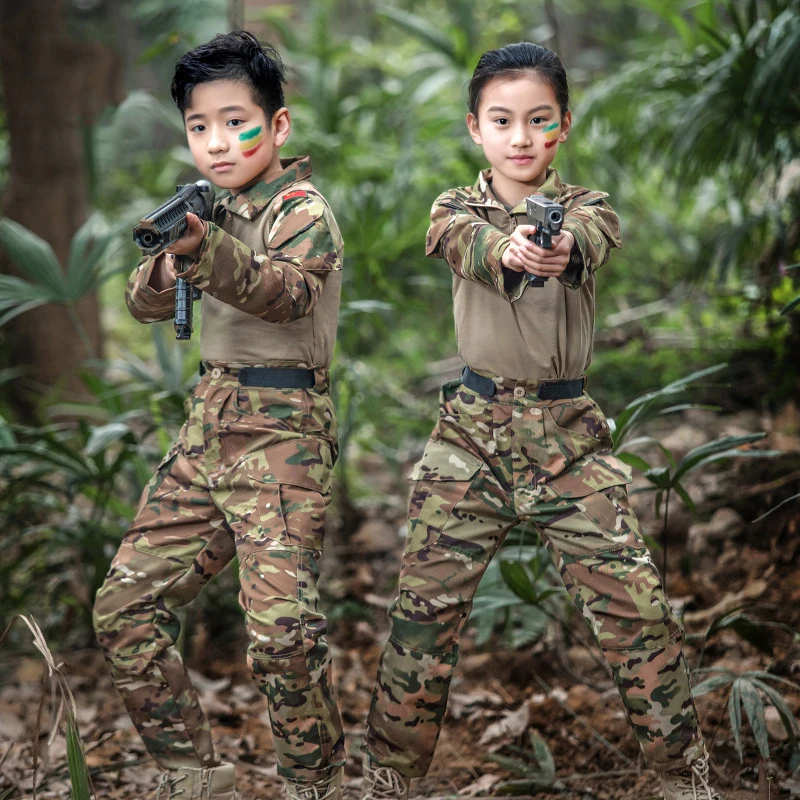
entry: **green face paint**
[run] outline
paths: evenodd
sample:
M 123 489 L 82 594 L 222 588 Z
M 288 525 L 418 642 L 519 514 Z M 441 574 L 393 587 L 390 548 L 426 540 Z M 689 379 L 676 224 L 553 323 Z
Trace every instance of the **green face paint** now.
M 252 156 L 263 144 L 264 138 L 262 126 L 259 126 L 239 134 L 239 140 L 242 153 L 245 158 Z

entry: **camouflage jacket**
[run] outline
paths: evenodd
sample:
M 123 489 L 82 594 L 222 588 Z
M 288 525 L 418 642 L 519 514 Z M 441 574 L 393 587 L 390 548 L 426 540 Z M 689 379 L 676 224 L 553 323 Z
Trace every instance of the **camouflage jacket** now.
M 508 211 L 491 192 L 491 170 L 481 171 L 475 186 L 454 189 L 444 192 L 434 202 L 426 243 L 426 255 L 444 259 L 457 276 L 492 286 L 512 303 L 522 296 L 529 282 L 521 280 L 524 274 L 502 268 L 501 259 L 510 242 L 510 235 L 518 224 L 527 224 L 526 207 L 524 201 Z M 546 181 L 536 192 L 565 206 L 565 219 L 562 229 L 574 234 L 577 250 L 582 258 L 582 266 L 569 266 L 557 280 L 571 288 L 578 288 L 597 269 L 607 261 L 611 248 L 621 246 L 618 216 L 605 201 L 607 194 L 563 183 L 554 169 L 548 169 Z
M 310 181 L 311 166 L 309 158 L 281 160 L 282 172 L 235 195 L 225 195 L 215 203 L 212 222 L 206 222 L 206 233 L 197 260 L 182 275 L 190 283 L 202 290 L 201 356 L 205 360 L 237 364 L 329 366 L 335 340 L 338 315 L 343 246 L 340 232 L 327 202 Z M 174 312 L 175 287 L 158 292 L 149 283 L 158 260 L 144 259 L 130 277 L 126 294 L 127 305 L 135 318 L 145 323 L 170 319 Z

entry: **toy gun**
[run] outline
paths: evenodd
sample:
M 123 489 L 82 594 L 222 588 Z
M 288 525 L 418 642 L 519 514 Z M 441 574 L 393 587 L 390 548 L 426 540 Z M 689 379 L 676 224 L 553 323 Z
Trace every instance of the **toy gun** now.
M 141 219 L 133 231 L 133 240 L 144 255 L 157 256 L 182 236 L 187 229 L 186 214 L 190 211 L 203 220 L 210 220 L 214 199 L 214 189 L 208 181 L 200 180 L 195 183 L 177 186 L 175 195 L 162 205 Z M 200 297 L 200 291 L 178 276 L 188 268 L 185 257 L 176 255 L 176 289 L 174 326 L 177 340 L 190 340 L 192 333 L 192 301 Z
M 562 205 L 553 201 L 542 195 L 531 195 L 526 200 L 528 224 L 537 226 L 537 232 L 529 238 L 539 246 L 545 249 L 552 249 L 552 237 L 559 235 L 564 217 L 564 209 Z M 548 278 L 528 273 L 529 286 L 543 287 Z

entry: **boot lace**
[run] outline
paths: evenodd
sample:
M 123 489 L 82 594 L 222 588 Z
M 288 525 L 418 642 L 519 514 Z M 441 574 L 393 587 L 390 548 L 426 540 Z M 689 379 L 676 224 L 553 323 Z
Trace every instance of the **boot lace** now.
M 157 788 L 155 800 L 169 800 L 185 793 L 185 789 L 181 788 L 176 789 L 176 785 L 187 778 L 187 773 L 181 773 L 177 774 L 169 772 L 164 772 L 161 776 Z
M 694 761 L 684 773 L 664 778 L 671 784 L 671 788 L 680 792 L 680 797 L 684 800 L 723 800 L 721 794 L 712 788 L 709 782 L 709 755 L 705 753 Z
M 365 796 L 371 800 L 402 800 L 407 797 L 408 783 L 406 779 L 392 767 L 371 767 L 367 768 L 365 779 L 367 783 Z
M 692 785 L 692 789 L 697 800 L 721 800 L 721 795 L 711 787 L 708 781 L 709 771 L 709 754 L 705 753 L 691 764 Z
M 288 800 L 328 800 L 334 797 L 337 788 L 334 782 L 326 780 L 322 782 L 308 783 L 304 783 L 293 781 L 287 781 L 286 785 Z

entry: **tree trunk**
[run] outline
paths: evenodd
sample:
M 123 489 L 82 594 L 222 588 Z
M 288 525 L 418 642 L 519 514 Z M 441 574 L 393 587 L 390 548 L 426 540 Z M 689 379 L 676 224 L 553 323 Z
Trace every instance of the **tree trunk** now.
M 118 73 L 114 56 L 99 44 L 71 42 L 62 35 L 65 25 L 62 0 L 0 0 L 0 66 L 11 153 L 8 186 L 2 205 L 3 213 L 48 241 L 62 264 L 66 266 L 71 238 L 87 217 L 88 203 L 83 138 L 93 120 L 116 92 Z M 75 309 L 93 350 L 88 354 L 67 307 L 50 304 L 20 316 L 5 328 L 12 364 L 25 369 L 25 376 L 16 383 L 9 399 L 24 418 L 33 419 L 36 400 L 53 388 L 71 398 L 85 394 L 79 375 L 85 359 L 103 354 L 97 297 L 88 297 L 76 304 Z M 16 272 L 6 259 L 0 265 L 2 272 Z

